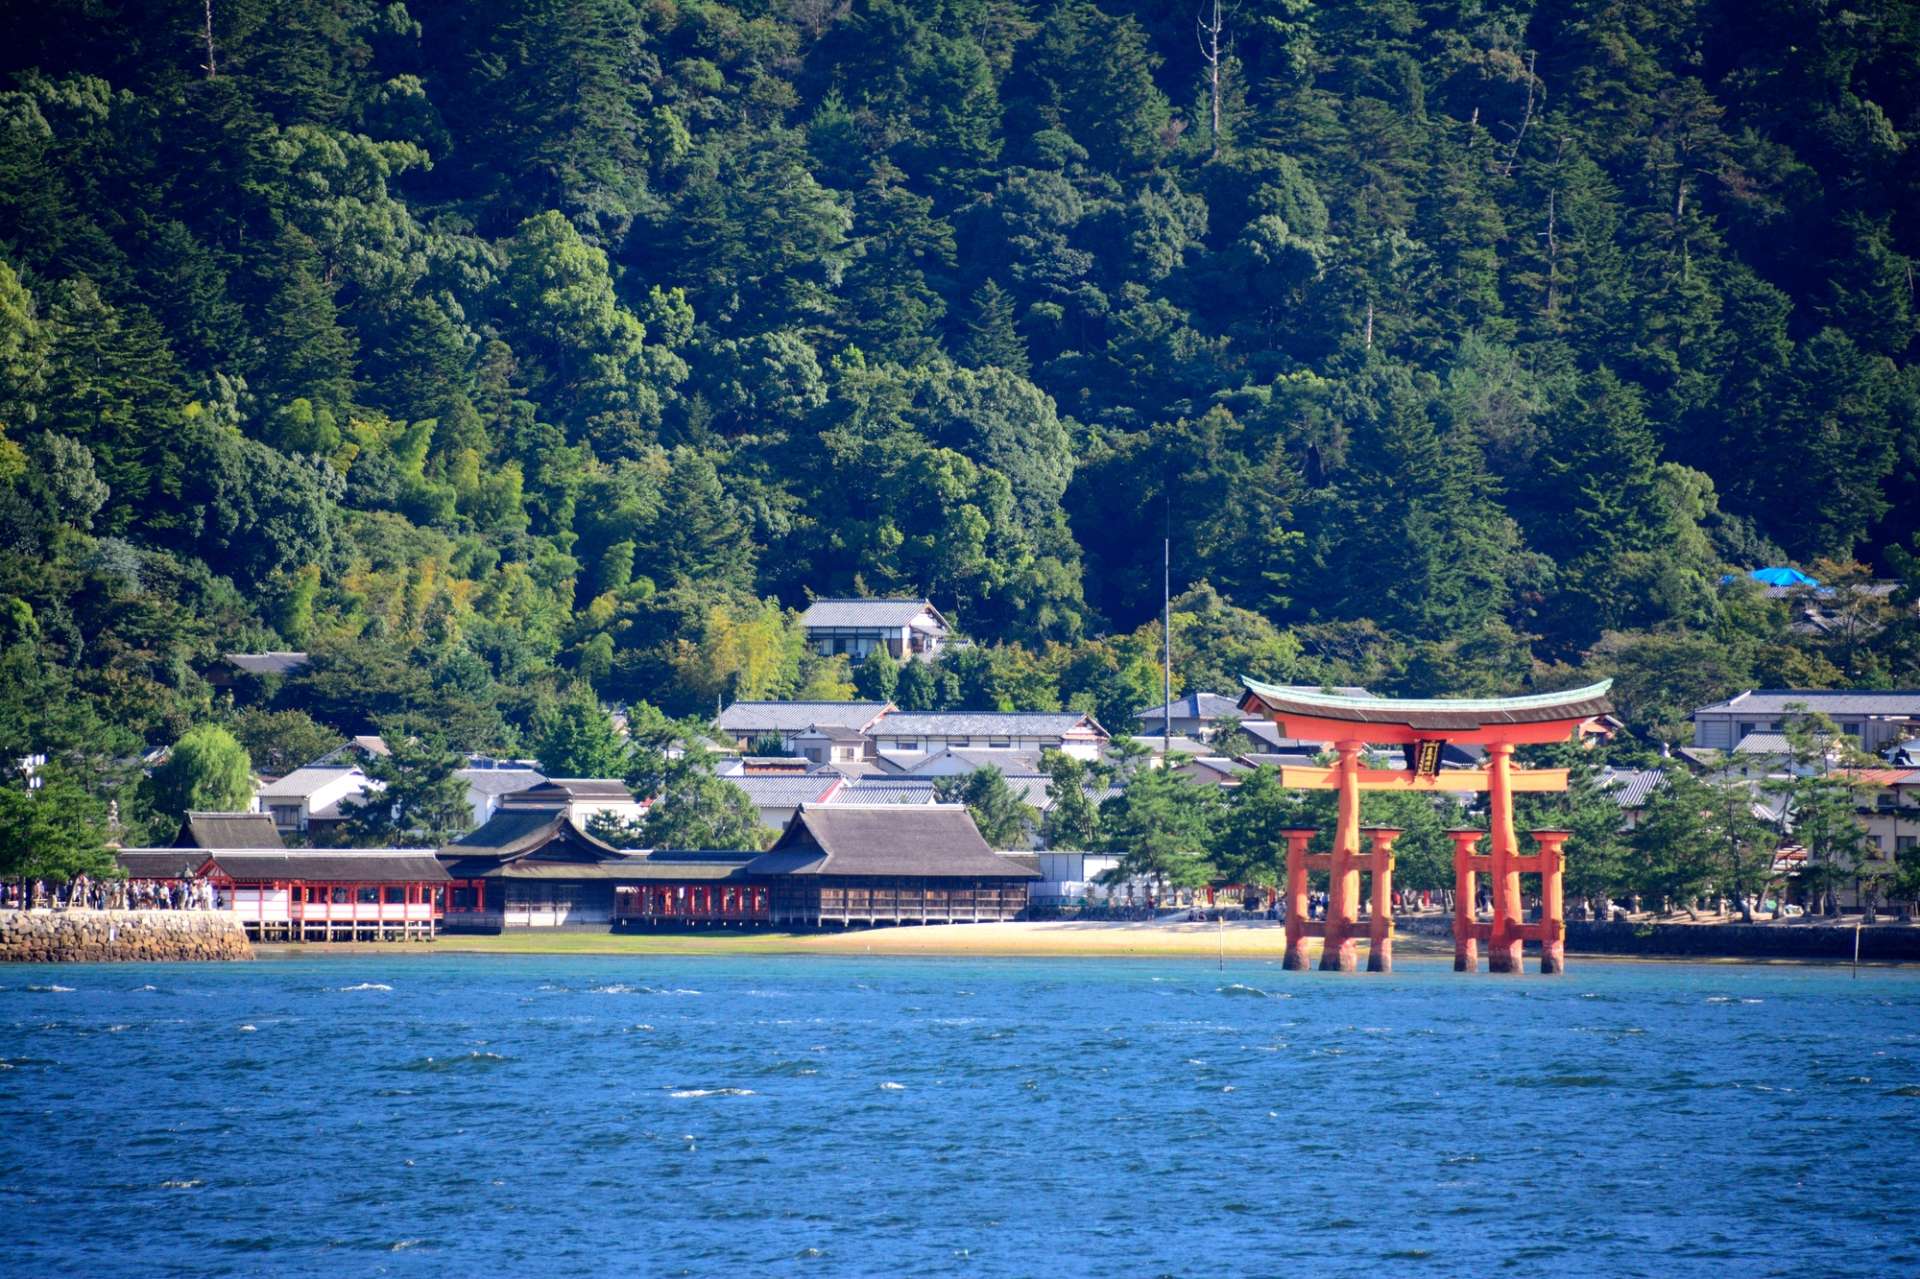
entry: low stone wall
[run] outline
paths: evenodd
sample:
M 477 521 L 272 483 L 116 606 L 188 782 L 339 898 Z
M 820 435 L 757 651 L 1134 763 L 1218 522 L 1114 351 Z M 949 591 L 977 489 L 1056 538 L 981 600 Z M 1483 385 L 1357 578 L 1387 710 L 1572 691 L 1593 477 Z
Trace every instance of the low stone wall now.
M 1780 924 L 1702 924 L 1569 921 L 1566 925 L 1566 947 L 1570 954 L 1633 955 L 1693 958 L 1780 959 L 1851 962 L 1854 952 L 1854 927 L 1799 922 Z M 1920 926 L 1885 924 L 1861 928 L 1860 958 L 1863 963 L 1920 962 Z M 1428 915 L 1395 920 L 1397 932 L 1436 939 L 1452 938 L 1451 917 Z
M 1791 959 L 1850 962 L 1854 955 L 1855 933 L 1854 927 L 1798 923 L 1776 925 L 1591 923 L 1567 923 L 1567 951 L 1581 953 L 1713 958 Z M 1859 957 L 1864 963 L 1920 962 L 1920 927 L 1901 925 L 1877 925 L 1860 928 Z
M 210 911 L 0 910 L 0 962 L 138 962 L 195 960 L 240 960 L 253 958 L 253 950 L 240 923 L 230 913 Z

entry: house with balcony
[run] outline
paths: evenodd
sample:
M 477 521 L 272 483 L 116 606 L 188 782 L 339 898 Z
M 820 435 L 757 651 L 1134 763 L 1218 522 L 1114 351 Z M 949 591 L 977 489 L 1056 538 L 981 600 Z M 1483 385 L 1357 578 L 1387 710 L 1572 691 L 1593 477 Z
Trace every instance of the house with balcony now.
M 875 648 L 884 647 L 896 661 L 934 659 L 948 641 L 952 630 L 945 618 L 925 599 L 883 598 L 879 599 L 817 599 L 800 617 L 810 647 L 821 656 L 845 655 L 855 664 L 865 659 Z

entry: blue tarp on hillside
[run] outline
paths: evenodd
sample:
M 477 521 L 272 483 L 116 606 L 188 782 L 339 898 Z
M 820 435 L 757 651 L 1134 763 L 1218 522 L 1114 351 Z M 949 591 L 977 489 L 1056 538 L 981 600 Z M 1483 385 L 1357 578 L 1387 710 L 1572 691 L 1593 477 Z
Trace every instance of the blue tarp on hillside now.
M 1749 577 L 1767 586 L 1784 587 L 1804 586 L 1809 587 L 1818 587 L 1819 581 L 1792 567 L 1765 567 L 1750 571 Z

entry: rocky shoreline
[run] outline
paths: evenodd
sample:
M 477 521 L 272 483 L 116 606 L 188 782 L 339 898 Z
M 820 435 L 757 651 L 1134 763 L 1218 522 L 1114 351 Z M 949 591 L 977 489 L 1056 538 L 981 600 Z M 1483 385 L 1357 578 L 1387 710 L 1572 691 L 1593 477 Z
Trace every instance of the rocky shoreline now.
M 42 909 L 29 911 L 0 910 L 0 963 L 219 961 L 253 959 L 253 950 L 240 923 L 226 912 L 201 911 Z

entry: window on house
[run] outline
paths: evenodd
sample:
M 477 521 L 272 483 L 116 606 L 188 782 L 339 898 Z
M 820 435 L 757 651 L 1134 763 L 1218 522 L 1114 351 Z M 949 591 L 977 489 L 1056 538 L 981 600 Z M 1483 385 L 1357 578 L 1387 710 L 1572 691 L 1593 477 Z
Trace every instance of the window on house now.
M 946 745 L 950 748 L 960 748 L 962 749 L 971 747 L 971 739 L 968 737 L 951 737 L 946 740 Z
M 1916 845 L 1916 837 L 1911 835 L 1902 835 L 1897 837 L 1896 842 L 1896 847 L 1898 851 L 1908 851 L 1914 849 Z
M 272 805 L 269 810 L 276 828 L 289 829 L 297 826 L 300 813 L 299 805 Z
M 990 739 L 988 745 L 990 749 L 1012 749 L 1012 740 L 1007 737 L 995 737 Z

